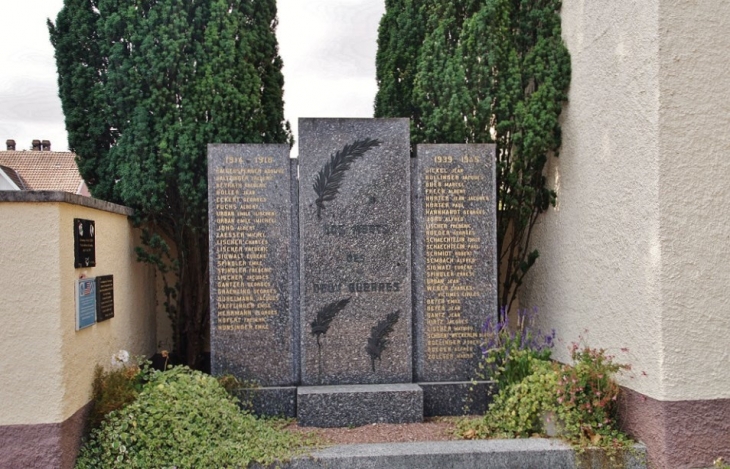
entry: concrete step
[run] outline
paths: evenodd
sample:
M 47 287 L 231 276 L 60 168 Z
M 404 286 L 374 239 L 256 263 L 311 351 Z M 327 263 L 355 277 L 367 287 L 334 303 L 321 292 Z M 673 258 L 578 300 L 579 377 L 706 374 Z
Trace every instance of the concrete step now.
M 530 439 L 423 442 L 376 444 L 341 445 L 320 450 L 285 463 L 279 463 L 275 466 L 284 469 L 469 469 L 473 468 L 488 469 L 566 469 L 589 468 L 593 469 L 619 467 L 630 469 L 646 469 L 646 447 L 638 445 L 624 455 L 623 464 L 612 465 L 603 454 L 597 451 L 590 451 L 578 456 L 570 446 L 560 440 L 533 438 Z

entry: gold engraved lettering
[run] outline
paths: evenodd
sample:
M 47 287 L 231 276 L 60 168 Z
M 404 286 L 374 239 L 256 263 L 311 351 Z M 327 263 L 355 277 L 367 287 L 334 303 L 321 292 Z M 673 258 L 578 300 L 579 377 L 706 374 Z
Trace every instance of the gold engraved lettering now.
M 227 166 L 218 168 L 213 172 L 214 202 L 211 215 L 216 225 L 213 241 L 213 249 L 216 254 L 217 275 L 214 280 L 216 295 L 215 305 L 217 310 L 216 327 L 218 331 L 232 331 L 253 334 L 270 329 L 269 318 L 279 315 L 276 307 L 281 298 L 275 282 L 273 269 L 265 265 L 265 260 L 274 255 L 266 231 L 266 226 L 277 222 L 277 213 L 269 208 L 266 188 L 278 177 L 286 172 L 284 168 L 268 167 L 241 167 L 248 163 L 244 157 L 226 156 L 224 160 Z M 276 162 L 273 156 L 263 155 L 251 158 L 254 165 L 272 165 Z
M 433 158 L 435 166 L 426 169 L 424 206 L 425 210 L 425 311 L 426 359 L 435 361 L 473 358 L 480 341 L 478 327 L 462 316 L 462 299 L 479 297 L 481 293 L 475 287 L 475 268 L 482 239 L 472 219 L 477 216 L 482 216 L 487 212 L 471 204 L 490 200 L 487 196 L 468 194 L 466 183 L 483 179 L 480 175 L 465 174 L 463 164 L 479 163 L 481 157 L 468 155 L 457 158 L 447 155 L 438 155 Z

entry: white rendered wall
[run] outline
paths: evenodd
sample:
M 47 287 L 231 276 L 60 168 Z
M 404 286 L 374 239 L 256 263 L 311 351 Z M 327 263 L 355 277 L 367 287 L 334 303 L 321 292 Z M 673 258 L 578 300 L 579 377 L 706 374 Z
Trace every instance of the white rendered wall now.
M 687 2 L 662 0 L 660 10 L 660 121 L 659 145 L 661 157 L 659 177 L 660 181 L 661 238 L 663 265 L 661 278 L 664 379 L 664 400 L 730 398 L 730 1 Z
M 595 2 L 582 0 L 563 1 L 563 37 L 571 53 L 573 70 L 568 104 L 563 111 L 563 144 L 559 159 L 552 161 L 548 177 L 558 193 L 558 207 L 544 215 L 533 239 L 541 255 L 522 292 L 521 305 L 540 307 L 542 326 L 554 327 L 566 343 L 577 339 L 585 328 L 588 345 L 607 348 L 620 361 L 632 363 L 633 373 L 622 378 L 622 384 L 659 401 L 730 398 L 730 357 L 726 339 L 730 334 L 730 314 L 727 303 L 730 281 L 730 73 L 730 2 L 684 2 L 659 0 Z M 568 359 L 564 347 L 559 347 L 558 358 Z

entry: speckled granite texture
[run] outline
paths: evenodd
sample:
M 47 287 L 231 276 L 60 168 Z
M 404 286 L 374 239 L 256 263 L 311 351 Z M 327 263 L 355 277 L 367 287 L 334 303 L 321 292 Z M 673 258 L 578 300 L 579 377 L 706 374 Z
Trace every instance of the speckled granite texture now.
M 497 318 L 497 260 L 494 150 L 494 144 L 473 145 L 417 145 L 412 190 L 414 240 L 413 261 L 414 317 L 414 357 L 416 382 L 451 381 L 468 381 L 474 378 L 478 363 L 481 328 L 487 318 Z
M 412 382 L 412 355 L 410 247 L 410 165 L 409 124 L 407 119 L 299 119 L 299 194 L 301 329 L 301 380 L 304 385 L 384 383 Z M 367 348 L 375 330 L 380 345 L 374 358 Z M 326 319 L 328 310 L 332 317 L 314 334 L 313 322 Z M 315 189 L 318 178 L 328 193 Z M 363 151 L 356 155 L 353 149 L 357 147 Z M 392 323 L 390 329 L 383 321 Z
M 208 146 L 211 301 L 211 363 L 214 376 L 229 373 L 243 380 L 252 380 L 262 386 L 285 386 L 298 384 L 297 330 L 291 308 L 292 292 L 290 269 L 291 225 L 290 162 L 288 145 L 231 145 L 217 144 Z
M 359 426 L 374 423 L 408 423 L 423 421 L 423 391 L 419 386 L 412 384 L 381 384 L 373 385 L 324 386 L 299 387 L 297 395 L 298 421 L 299 426 L 330 427 Z

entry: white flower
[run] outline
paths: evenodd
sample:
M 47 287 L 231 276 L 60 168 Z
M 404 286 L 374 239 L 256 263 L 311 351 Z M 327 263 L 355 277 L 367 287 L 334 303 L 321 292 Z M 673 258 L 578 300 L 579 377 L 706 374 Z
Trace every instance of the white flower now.
M 116 368 L 122 367 L 128 363 L 130 356 L 128 351 L 124 350 L 120 350 L 120 351 L 112 355 L 111 362 L 112 366 Z

